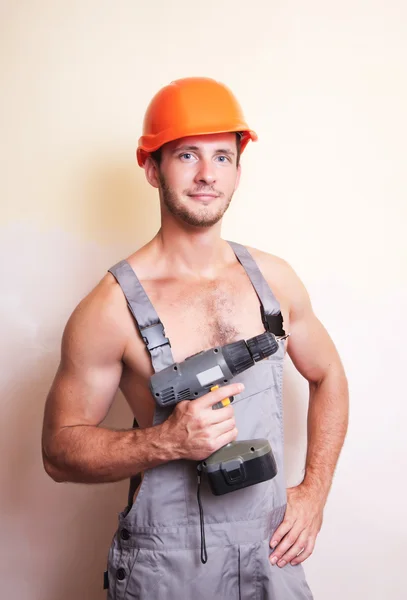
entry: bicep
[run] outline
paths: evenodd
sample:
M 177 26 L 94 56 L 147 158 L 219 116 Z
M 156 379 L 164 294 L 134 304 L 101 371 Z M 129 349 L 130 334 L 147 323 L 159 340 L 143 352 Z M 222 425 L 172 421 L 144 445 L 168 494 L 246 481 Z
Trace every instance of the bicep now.
M 78 368 L 67 367 L 61 362 L 47 398 L 45 413 L 45 425 L 55 431 L 63 427 L 78 425 L 98 425 L 106 416 L 112 403 L 120 381 L 121 373 L 121 367 L 120 363 L 101 366 L 95 365 Z
M 125 343 L 122 333 L 112 318 L 101 309 L 90 306 L 85 303 L 84 307 L 79 306 L 74 312 L 67 324 L 62 338 L 61 361 L 47 398 L 44 419 L 44 437 L 57 433 L 61 428 L 79 425 L 98 425 L 106 416 L 112 403 L 120 382 L 122 371 L 121 359 Z
M 314 313 L 309 296 L 304 286 L 296 274 L 291 270 L 290 281 L 290 334 L 287 351 L 296 369 L 311 383 L 318 383 L 327 376 L 330 371 L 342 370 L 342 365 L 338 353 L 332 340 L 324 326 Z

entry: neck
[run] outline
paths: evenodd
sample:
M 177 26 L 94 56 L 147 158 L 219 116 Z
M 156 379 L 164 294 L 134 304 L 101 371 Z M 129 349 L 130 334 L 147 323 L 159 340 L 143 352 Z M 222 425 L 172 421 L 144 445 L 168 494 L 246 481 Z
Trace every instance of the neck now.
M 178 221 L 174 218 L 163 220 L 160 230 L 152 241 L 158 261 L 162 262 L 163 269 L 175 276 L 188 277 L 194 278 L 199 277 L 215 278 L 219 272 L 231 259 L 233 252 L 228 244 L 220 237 L 221 231 L 221 221 L 210 227 L 195 227 Z

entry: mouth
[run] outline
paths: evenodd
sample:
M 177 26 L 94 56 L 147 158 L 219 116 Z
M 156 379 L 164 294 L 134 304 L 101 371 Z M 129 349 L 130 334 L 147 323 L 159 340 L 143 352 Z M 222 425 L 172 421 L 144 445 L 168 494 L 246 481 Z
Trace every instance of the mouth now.
M 215 194 L 203 193 L 199 193 L 195 194 L 188 194 L 189 197 L 199 200 L 208 200 L 216 198 L 220 197 L 219 196 Z

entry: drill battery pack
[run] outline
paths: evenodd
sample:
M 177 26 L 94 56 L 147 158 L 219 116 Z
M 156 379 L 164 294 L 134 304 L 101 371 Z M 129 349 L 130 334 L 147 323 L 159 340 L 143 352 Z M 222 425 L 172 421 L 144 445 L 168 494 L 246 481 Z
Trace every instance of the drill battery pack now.
M 229 443 L 202 462 L 202 471 L 206 473 L 211 490 L 214 495 L 221 495 L 274 478 L 277 473 L 277 465 L 269 442 L 265 439 L 256 439 Z

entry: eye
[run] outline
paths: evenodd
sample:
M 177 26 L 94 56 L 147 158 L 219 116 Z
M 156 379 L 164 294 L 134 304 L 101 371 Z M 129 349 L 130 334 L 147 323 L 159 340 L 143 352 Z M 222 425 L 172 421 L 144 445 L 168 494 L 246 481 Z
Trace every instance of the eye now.
M 186 161 L 190 161 L 193 157 L 194 156 L 190 153 L 186 152 L 179 154 L 179 158 L 180 158 Z
M 217 158 L 219 162 L 223 163 L 230 162 L 230 158 L 228 156 L 224 155 L 218 155 Z

